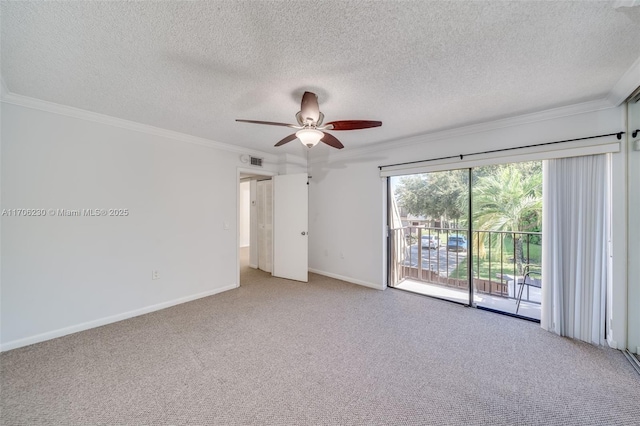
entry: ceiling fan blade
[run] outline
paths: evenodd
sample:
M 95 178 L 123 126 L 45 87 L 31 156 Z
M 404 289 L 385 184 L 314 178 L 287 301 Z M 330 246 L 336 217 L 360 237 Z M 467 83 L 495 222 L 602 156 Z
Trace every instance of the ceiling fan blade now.
M 324 135 L 321 139 L 322 142 L 330 146 L 335 148 L 340 149 L 344 148 L 344 145 L 336 138 L 330 134 L 323 131 Z
M 237 122 L 241 122 L 257 124 L 269 125 L 282 126 L 299 129 L 301 127 L 296 125 L 284 123 L 274 122 L 264 121 L 250 120 L 240 119 L 236 119 Z
M 308 124 L 315 124 L 319 121 L 320 115 L 319 107 L 318 102 L 317 95 L 311 92 L 304 92 L 301 103 L 301 110 L 297 116 L 298 120 L 301 124 L 307 123 Z
M 333 121 L 325 124 L 329 130 L 351 130 L 364 129 L 369 128 L 378 127 L 382 125 L 381 121 L 355 120 L 342 120 L 338 121 Z
M 296 134 L 294 133 L 284 138 L 274 145 L 277 146 L 275 147 L 283 145 L 297 138 Z

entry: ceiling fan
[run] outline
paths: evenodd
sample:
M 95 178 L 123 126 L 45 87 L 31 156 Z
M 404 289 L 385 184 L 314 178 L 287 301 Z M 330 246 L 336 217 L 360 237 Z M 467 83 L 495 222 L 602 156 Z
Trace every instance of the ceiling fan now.
M 283 145 L 297 138 L 307 147 L 311 148 L 321 141 L 330 146 L 339 149 L 345 148 L 343 144 L 331 134 L 325 132 L 325 130 L 333 130 L 338 131 L 363 129 L 382 126 L 382 122 L 378 121 L 358 120 L 342 120 L 329 122 L 323 125 L 324 115 L 319 109 L 317 95 L 311 92 L 304 92 L 301 103 L 301 109 L 296 115 L 297 125 L 284 123 L 240 119 L 236 119 L 237 122 L 282 126 L 299 129 L 296 133 L 290 135 L 284 138 L 274 145 L 277 147 Z

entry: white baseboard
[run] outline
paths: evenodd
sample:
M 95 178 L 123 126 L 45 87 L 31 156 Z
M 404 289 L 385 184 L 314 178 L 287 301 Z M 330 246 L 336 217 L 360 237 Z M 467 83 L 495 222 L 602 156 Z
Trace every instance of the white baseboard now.
M 309 268 L 308 271 L 317 274 L 321 275 L 359 285 L 379 290 L 384 290 L 387 286 L 375 284 L 349 277 L 344 276 L 315 269 Z
M 213 295 L 239 287 L 235 284 L 232 285 L 172 300 L 115 315 L 102 318 L 47 332 L 24 338 L 14 340 L 0 345 L 0 352 L 4 352 L 10 350 L 37 343 L 105 325 L 113 323 L 163 309 L 173 306 Z
M 250 267 L 254 269 L 258 269 L 258 265 L 256 264 L 251 264 L 250 262 L 249 267 Z

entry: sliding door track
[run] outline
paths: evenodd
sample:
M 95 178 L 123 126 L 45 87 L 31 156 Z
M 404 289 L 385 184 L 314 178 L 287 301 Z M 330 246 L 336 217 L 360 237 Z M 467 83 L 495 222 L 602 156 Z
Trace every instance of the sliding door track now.
M 625 356 L 629 361 L 632 365 L 638 374 L 640 374 L 640 362 L 636 356 L 635 356 L 627 350 L 625 349 L 623 352 Z

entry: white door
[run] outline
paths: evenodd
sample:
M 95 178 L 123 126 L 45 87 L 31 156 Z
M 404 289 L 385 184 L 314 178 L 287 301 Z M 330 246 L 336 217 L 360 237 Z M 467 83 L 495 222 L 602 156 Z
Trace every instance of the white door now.
M 258 268 L 267 272 L 272 272 L 272 252 L 273 242 L 272 238 L 273 216 L 272 180 L 257 181 L 256 205 L 257 203 L 257 218 L 258 236 L 257 240 L 258 250 Z
M 308 180 L 307 173 L 301 174 L 282 175 L 273 177 L 274 201 L 274 217 L 273 237 L 274 241 L 273 262 L 273 276 L 306 282 L 308 282 L 308 240 L 307 234 L 308 220 Z

